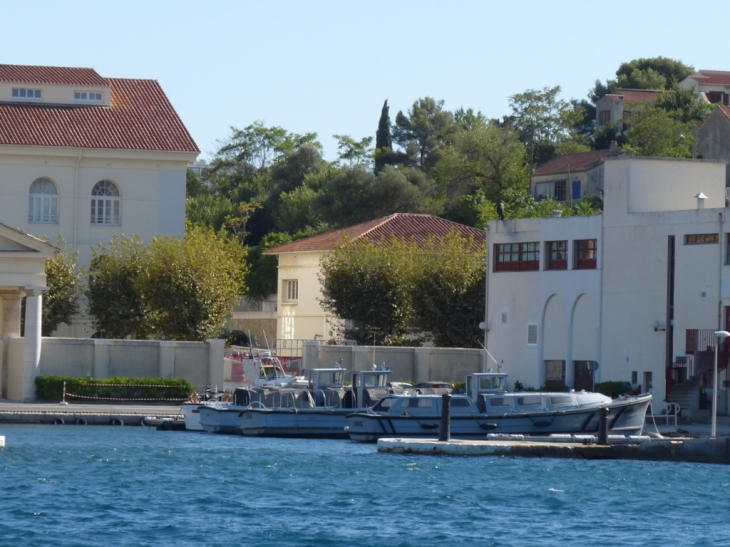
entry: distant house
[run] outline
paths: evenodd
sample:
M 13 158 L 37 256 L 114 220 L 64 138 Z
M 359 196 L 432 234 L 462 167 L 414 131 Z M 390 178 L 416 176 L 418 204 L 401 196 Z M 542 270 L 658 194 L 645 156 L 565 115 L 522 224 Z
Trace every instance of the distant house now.
M 705 70 L 701 70 L 684 79 L 679 85 L 683 89 L 695 88 L 702 99 L 709 103 L 728 106 L 730 102 L 730 72 L 726 71 Z
M 320 303 L 322 289 L 319 277 L 321 259 L 328 252 L 335 249 L 346 238 L 351 241 L 368 240 L 376 243 L 392 236 L 405 240 L 413 238 L 417 242 L 424 242 L 430 237 L 442 237 L 454 230 L 465 237 L 472 237 L 481 245 L 485 240 L 485 231 L 429 215 L 398 213 L 392 215 L 293 242 L 267 250 L 265 254 L 278 256 L 277 339 L 319 340 L 337 338 L 337 331 L 343 324 L 342 320 L 324 311 Z
M 185 228 L 186 168 L 200 153 L 197 146 L 159 84 L 156 80 L 101 77 L 93 68 L 0 65 L 0 222 L 38 237 L 63 238 L 71 251 L 79 251 L 79 265 L 88 266 L 92 247 L 98 243 L 108 243 L 116 234 L 136 234 L 146 241 L 157 234 L 182 235 Z M 80 324 L 70 332 L 63 326 L 64 335 L 89 336 L 93 333 Z
M 607 94 L 596 101 L 596 123 L 598 128 L 603 128 L 611 122 L 622 132 L 627 130 L 631 125 L 631 118 L 636 115 L 649 106 L 655 103 L 663 91 L 657 90 L 619 89 L 613 93 Z
M 725 161 L 730 163 L 730 107 L 721 105 L 717 105 L 697 130 L 696 135 L 698 140 L 697 149 L 697 156 L 704 159 L 719 160 Z
M 530 189 L 533 196 L 536 200 L 549 199 L 565 203 L 578 202 L 586 195 L 599 195 L 601 189 L 595 177 L 590 176 L 594 167 L 604 159 L 613 156 L 621 155 L 621 152 L 614 144 L 611 149 L 598 150 L 564 155 L 544 163 L 537 167 L 533 175 Z

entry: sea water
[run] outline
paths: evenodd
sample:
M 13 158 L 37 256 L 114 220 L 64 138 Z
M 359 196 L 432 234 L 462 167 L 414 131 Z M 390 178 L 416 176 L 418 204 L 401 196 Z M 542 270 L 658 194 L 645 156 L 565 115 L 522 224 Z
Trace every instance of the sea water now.
M 183 432 L 163 432 L 142 427 L 21 425 L 0 425 L 0 435 L 6 435 L 6 448 L 0 451 L 0 546 L 49 545 L 58 546 L 235 545 L 270 546 L 433 546 L 700 545 L 730 545 L 730 466 L 648 462 L 391 455 L 377 453 L 375 445 L 331 440 L 265 439 Z

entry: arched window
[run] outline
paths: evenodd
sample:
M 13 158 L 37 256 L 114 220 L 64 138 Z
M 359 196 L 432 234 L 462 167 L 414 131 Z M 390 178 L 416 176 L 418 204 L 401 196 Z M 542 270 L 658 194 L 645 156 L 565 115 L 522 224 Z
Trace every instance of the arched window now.
M 120 225 L 120 204 L 119 191 L 116 185 L 112 182 L 108 180 L 102 180 L 95 185 L 92 190 L 91 209 L 91 224 L 100 225 Z
M 38 178 L 31 185 L 29 193 L 29 200 L 28 219 L 30 223 L 58 223 L 58 205 L 57 190 L 55 184 L 50 180 L 46 178 Z

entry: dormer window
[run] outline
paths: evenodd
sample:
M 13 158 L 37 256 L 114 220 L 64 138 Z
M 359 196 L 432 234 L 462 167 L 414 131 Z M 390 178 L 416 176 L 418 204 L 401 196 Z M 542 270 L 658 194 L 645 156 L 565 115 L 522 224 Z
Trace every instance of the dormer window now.
M 42 98 L 42 94 L 40 89 L 14 88 L 12 90 L 12 97 L 15 99 L 26 99 L 34 100 Z
M 102 102 L 102 93 L 98 92 L 83 92 L 75 91 L 74 94 L 74 100 L 80 102 Z

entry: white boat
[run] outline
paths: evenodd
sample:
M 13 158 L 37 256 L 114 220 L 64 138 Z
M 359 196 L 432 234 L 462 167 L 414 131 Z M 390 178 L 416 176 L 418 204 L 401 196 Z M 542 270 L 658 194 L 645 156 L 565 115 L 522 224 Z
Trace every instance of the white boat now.
M 323 438 L 347 438 L 346 428 L 348 415 L 357 410 L 363 410 L 373 404 L 389 391 L 390 370 L 386 366 L 378 370 L 357 372 L 352 374 L 352 389 L 344 387 L 345 368 L 313 369 L 309 376 L 309 385 L 306 391 L 308 405 L 291 405 L 281 398 L 278 405 L 268 405 L 262 402 L 253 402 L 239 415 L 238 426 L 243 435 L 250 436 Z
M 598 393 L 582 392 L 529 392 L 511 393 L 504 390 L 507 374 L 497 373 L 479 373 L 466 376 L 466 395 L 452 395 L 450 411 L 450 434 L 455 439 L 485 439 L 488 433 L 537 435 L 564 434 L 583 434 L 597 432 L 600 408 L 608 408 L 608 432 L 613 434 L 641 435 L 647 410 L 652 398 L 651 394 L 614 399 Z M 353 441 L 373 442 L 380 438 L 395 438 L 402 437 L 425 438 L 438 437 L 442 410 L 442 396 L 411 394 L 403 396 L 386 396 L 369 409 L 348 415 L 348 434 Z
M 234 434 L 238 434 L 238 430 L 235 425 L 233 416 L 250 403 L 247 393 L 252 388 L 259 388 L 263 390 L 283 388 L 298 388 L 303 389 L 306 385 L 301 378 L 287 375 L 278 359 L 268 353 L 264 353 L 259 356 L 243 359 L 244 377 L 252 380 L 235 389 L 231 402 L 222 402 L 219 397 L 214 396 L 206 401 L 183 403 L 182 408 L 185 418 L 185 424 L 186 430 Z

